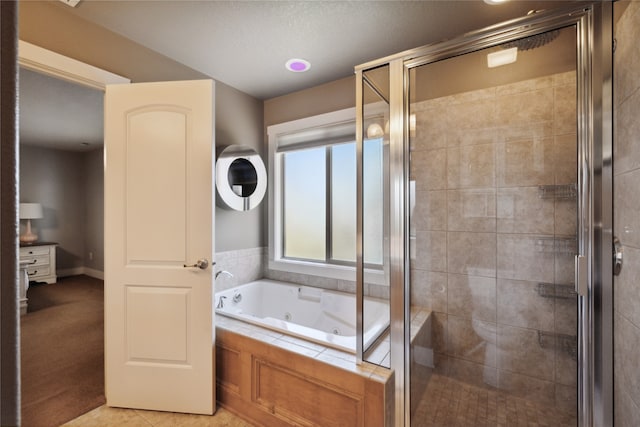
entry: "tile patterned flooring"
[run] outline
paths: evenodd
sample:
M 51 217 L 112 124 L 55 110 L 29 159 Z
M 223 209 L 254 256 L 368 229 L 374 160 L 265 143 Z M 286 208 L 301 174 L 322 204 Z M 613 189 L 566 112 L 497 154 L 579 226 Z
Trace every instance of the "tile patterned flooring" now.
M 484 426 L 515 427 L 523 426 L 530 427 L 568 427 L 577 425 L 575 417 L 558 408 L 548 406 L 512 396 L 507 393 L 478 387 L 442 375 L 432 374 L 423 397 L 412 419 L 412 427 L 480 427 Z
M 445 376 L 433 374 L 430 379 L 424 395 L 412 419 L 412 427 L 481 427 L 485 426 L 506 427 L 571 427 L 577 425 L 575 417 L 559 409 L 512 396 L 504 392 L 491 390 L 467 384 Z M 234 427 L 252 427 L 253 425 L 223 408 L 219 408 L 214 416 L 208 416 L 113 408 L 102 406 L 63 425 L 65 427 L 211 427 L 215 426 Z
M 184 414 L 130 409 L 112 408 L 105 406 L 101 406 L 63 425 L 63 427 L 179 427 L 252 427 L 254 426 L 228 411 L 219 407 L 213 416 Z
M 576 419 L 570 414 L 558 409 L 511 396 L 506 393 L 487 389 L 467 384 L 441 375 L 433 374 L 430 379 L 425 394 L 412 419 L 412 427 L 480 427 L 484 426 L 509 427 L 567 427 L 576 425 Z M 113 408 L 102 406 L 66 424 L 62 427 L 170 427 L 178 426 L 193 427 L 211 427 L 215 426 L 236 427 L 250 427 L 254 426 L 221 407 L 214 416 L 206 416 Z

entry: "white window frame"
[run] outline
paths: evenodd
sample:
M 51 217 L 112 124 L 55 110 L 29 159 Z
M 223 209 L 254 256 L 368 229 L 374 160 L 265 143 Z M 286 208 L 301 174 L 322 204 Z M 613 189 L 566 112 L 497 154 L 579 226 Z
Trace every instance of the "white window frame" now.
M 283 195 L 282 158 L 278 154 L 278 148 L 287 143 L 287 136 L 305 131 L 313 132 L 316 128 L 319 133 L 328 126 L 353 123 L 355 140 L 355 107 L 269 126 L 267 130 L 268 137 L 269 185 L 269 204 L 268 211 L 269 224 L 268 253 L 269 257 L 268 264 L 269 269 L 356 282 L 356 267 L 351 265 L 344 265 L 284 258 L 283 253 L 283 238 L 284 234 L 282 217 L 283 213 Z M 380 285 L 385 284 L 385 270 L 365 269 L 365 282 Z

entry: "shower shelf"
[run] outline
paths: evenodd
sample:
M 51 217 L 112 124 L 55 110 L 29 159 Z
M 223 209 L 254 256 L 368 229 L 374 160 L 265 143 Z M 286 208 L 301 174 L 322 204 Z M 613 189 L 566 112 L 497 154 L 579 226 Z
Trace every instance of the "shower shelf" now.
M 566 299 L 571 299 L 577 296 L 574 285 L 546 283 L 540 282 L 537 287 L 537 291 L 539 296 L 547 298 Z
M 572 335 L 557 333 L 538 331 L 538 340 L 541 348 L 552 348 L 559 349 L 571 356 L 574 361 L 577 361 L 577 337 Z
M 536 248 L 537 252 L 553 253 L 560 254 L 576 254 L 576 238 L 574 237 L 565 238 L 549 237 L 540 237 L 536 239 Z
M 539 186 L 539 198 L 544 199 L 567 200 L 575 199 L 577 195 L 577 185 L 574 183 L 570 184 L 558 185 L 543 185 Z

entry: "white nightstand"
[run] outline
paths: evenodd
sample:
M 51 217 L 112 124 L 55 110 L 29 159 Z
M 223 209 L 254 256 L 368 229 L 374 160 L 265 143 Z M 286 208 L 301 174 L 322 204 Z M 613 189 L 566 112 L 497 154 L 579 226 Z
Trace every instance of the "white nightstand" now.
M 56 267 L 56 249 L 57 243 L 51 242 L 36 242 L 29 244 L 20 244 L 20 263 L 28 262 L 26 269 L 28 275 L 29 281 L 45 282 L 50 284 L 57 282 Z

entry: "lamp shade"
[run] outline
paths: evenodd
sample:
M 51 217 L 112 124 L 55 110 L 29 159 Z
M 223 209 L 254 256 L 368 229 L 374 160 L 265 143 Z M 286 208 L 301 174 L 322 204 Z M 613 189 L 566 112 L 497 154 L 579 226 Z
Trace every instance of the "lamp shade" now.
M 20 219 L 36 219 L 43 218 L 43 211 L 41 203 L 20 203 L 19 211 L 19 215 Z

